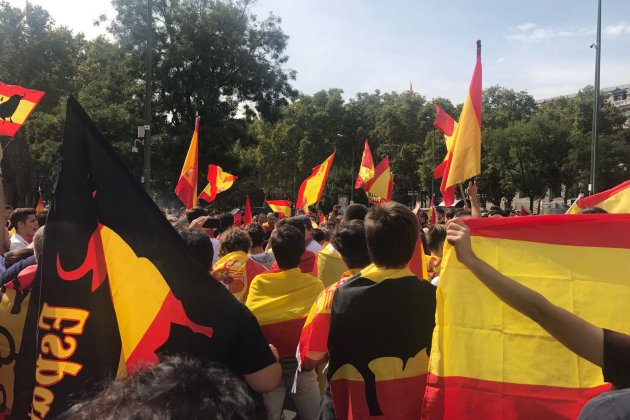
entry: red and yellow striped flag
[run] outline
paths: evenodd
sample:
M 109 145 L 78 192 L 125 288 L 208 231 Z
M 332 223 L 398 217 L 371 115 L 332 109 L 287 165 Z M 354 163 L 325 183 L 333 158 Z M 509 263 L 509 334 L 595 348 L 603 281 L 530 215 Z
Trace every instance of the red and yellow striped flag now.
M 578 198 L 568 211 L 569 214 L 574 214 L 579 212 L 580 210 L 592 207 L 597 207 L 601 208 L 609 213 L 630 213 L 630 180 L 628 180 L 611 189 L 586 197 L 582 197 Z
M 266 201 L 272 211 L 278 213 L 279 218 L 291 217 L 291 208 L 292 202 L 288 200 L 268 200 Z
M 300 187 L 296 204 L 296 208 L 303 208 L 316 203 L 320 199 L 323 192 L 327 177 L 335 155 L 335 151 L 320 165 L 314 167 L 310 176 L 305 180 L 303 182 Z
M 375 168 L 370 148 L 369 147 L 368 140 L 366 137 L 365 141 L 359 173 L 355 185 L 355 190 L 365 185 L 368 181 L 374 177 Z
M 437 294 L 438 301 L 428 384 L 424 405 L 424 417 L 428 419 L 552 419 L 560 418 L 575 419 L 587 400 L 612 387 L 604 383 L 601 369 L 572 353 L 531 320 L 507 306 L 480 283 L 478 279 L 457 260 L 454 250 L 446 244 Z M 628 278 L 630 267 L 630 215 L 570 215 L 533 216 L 465 220 L 471 231 L 473 248 L 478 256 L 507 276 L 541 293 L 553 303 L 578 315 L 593 324 L 619 332 L 630 333 L 629 316 L 630 285 Z
M 374 175 L 365 185 L 365 191 L 369 202 L 373 204 L 381 204 L 391 200 L 393 185 L 393 176 L 391 172 L 388 156 L 387 156 L 375 167 Z
M 457 126 L 457 123 L 449 114 L 442 110 L 440 106 L 436 104 L 436 117 L 433 124 L 439 131 L 443 133 L 447 150 L 447 153 L 443 160 L 434 171 L 434 179 L 438 179 L 443 177 L 447 162 L 449 153 L 452 148 L 455 130 Z
M 273 270 L 256 276 L 252 282 L 247 298 L 246 305 L 256 317 L 268 341 L 276 347 L 281 358 L 294 357 L 299 340 L 301 331 L 312 304 L 324 288 L 322 283 L 310 274 L 301 272 L 299 268 L 285 270 Z
M 175 189 L 175 193 L 187 209 L 197 206 L 198 165 L 198 133 L 200 117 L 197 117 L 196 120 L 194 132 L 191 141 L 177 185 Z
M 481 42 L 477 40 L 477 60 L 467 96 L 457 125 L 454 130 L 452 145 L 447 157 L 440 189 L 446 206 L 452 205 L 455 197 L 456 184 L 481 173 L 481 117 L 482 107 L 481 103 L 482 87 Z
M 38 201 L 35 208 L 36 214 L 40 214 L 43 210 L 44 212 L 44 203 L 43 198 L 41 192 L 41 187 L 39 187 L 38 190 Z
M 198 197 L 208 202 L 212 202 L 216 199 L 216 195 L 229 189 L 238 178 L 237 176 L 224 172 L 220 166 L 210 165 L 208 167 L 208 177 L 207 175 L 208 184 Z
M 22 126 L 46 93 L 41 91 L 27 89 L 19 86 L 0 83 L 0 136 L 14 137 L 17 132 Z
M 246 200 L 244 214 L 243 219 L 243 223 L 244 225 L 248 225 L 252 223 L 253 217 L 251 209 L 250 200 L 248 195 L 246 195 Z

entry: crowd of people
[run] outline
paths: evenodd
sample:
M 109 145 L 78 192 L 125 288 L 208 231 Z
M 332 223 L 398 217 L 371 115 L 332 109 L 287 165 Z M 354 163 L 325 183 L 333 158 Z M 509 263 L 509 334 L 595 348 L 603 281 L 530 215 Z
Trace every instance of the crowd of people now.
M 235 224 L 232 213 L 211 214 L 199 206 L 180 213 L 164 212 L 189 249 L 192 262 L 211 274 L 207 281 L 218 281 L 254 316 L 262 334 L 254 334 L 245 342 L 254 346 L 269 346 L 273 358 L 252 362 L 252 369 L 237 370 L 182 355 L 173 356 L 122 381 L 112 383 L 95 396 L 72 407 L 63 417 L 67 419 L 108 418 L 157 418 L 168 412 L 167 418 L 256 418 L 281 419 L 285 410 L 295 411 L 299 419 L 362 418 L 375 415 L 387 418 L 420 418 L 424 380 L 435 320 L 436 294 L 445 240 L 454 247 L 458 258 L 498 297 L 539 324 L 566 347 L 603 369 L 605 379 L 619 389 L 630 387 L 630 337 L 594 326 L 573 314 L 550 303 L 543 296 L 506 277 L 475 256 L 464 217 L 500 217 L 509 215 L 497 210 L 482 212 L 476 198 L 476 184 L 470 183 L 468 208 L 457 210 L 437 209 L 434 223 L 418 206 L 414 211 L 393 201 L 369 208 L 361 204 L 352 204 L 342 211 L 338 206 L 325 219 L 305 214 L 280 219 L 276 213 L 259 213 L 248 226 Z M 0 285 L 24 289 L 33 281 L 42 244 L 46 214 L 33 209 L 5 207 L 6 228 L 1 239 Z M 630 396 L 626 391 L 619 394 L 604 394 L 587 405 L 581 418 L 596 418 L 604 413 L 630 413 L 626 402 Z M 402 353 L 410 361 L 404 373 L 406 392 L 377 385 L 382 378 L 401 379 L 403 372 L 381 362 L 381 358 Z M 420 279 L 407 268 L 421 238 L 428 278 Z M 366 385 L 358 395 L 350 379 L 359 377 Z

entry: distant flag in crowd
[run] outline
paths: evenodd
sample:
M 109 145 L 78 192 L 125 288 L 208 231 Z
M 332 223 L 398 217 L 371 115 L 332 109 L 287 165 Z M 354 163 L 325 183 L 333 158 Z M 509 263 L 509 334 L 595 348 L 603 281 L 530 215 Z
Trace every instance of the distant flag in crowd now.
M 314 167 L 310 176 L 305 180 L 303 182 L 300 187 L 296 204 L 296 209 L 306 208 L 310 205 L 314 204 L 319 201 L 322 195 L 328 174 L 336 152 L 334 152 L 320 165 Z
M 571 207 L 567 212 L 570 214 L 578 213 L 580 210 L 592 207 L 598 207 L 610 213 L 630 213 L 630 179 L 608 190 L 586 197 L 578 197 Z
M 443 177 L 450 151 L 452 147 L 455 130 L 457 126 L 457 122 L 437 104 L 436 105 L 436 117 L 433 124 L 444 135 L 447 151 L 447 153 L 443 160 L 434 171 L 434 179 L 438 179 Z
M 429 226 L 435 226 L 437 223 L 437 212 L 434 203 L 434 197 L 432 197 L 430 201 L 429 208 L 429 212 L 428 216 L 429 222 Z
M 267 200 L 266 202 L 269 206 L 273 212 L 277 213 L 279 218 L 291 217 L 291 208 L 292 202 L 288 200 Z
M 175 193 L 187 209 L 197 206 L 198 166 L 198 133 L 200 117 L 197 117 L 196 119 L 194 132 L 191 141 L 178 182 L 175 189 Z
M 43 91 L 31 90 L 19 86 L 0 83 L 0 136 L 14 137 L 17 132 L 22 126 L 46 93 Z
M 366 137 L 365 141 L 359 173 L 355 185 L 355 189 L 361 188 L 363 186 L 372 178 L 374 177 L 375 169 L 373 160 L 370 148 L 369 147 L 368 140 Z
M 44 202 L 41 191 L 41 187 L 39 187 L 38 190 L 38 201 L 35 208 L 36 214 L 38 214 L 44 211 Z
M 246 195 L 245 212 L 244 210 L 243 223 L 244 225 L 248 225 L 252 223 L 253 218 L 251 209 L 250 200 L 248 195 Z
M 419 233 L 416 243 L 412 256 L 408 264 L 408 269 L 420 279 L 429 280 L 428 271 L 426 256 L 423 246 L 422 235 Z
M 393 185 L 393 176 L 391 172 L 388 156 L 385 156 L 383 160 L 377 165 L 374 171 L 374 176 L 365 184 L 364 188 L 369 202 L 373 204 L 380 204 L 391 200 Z
M 436 322 L 430 359 L 429 376 L 424 402 L 424 419 L 549 419 L 554 418 L 575 419 L 586 402 L 600 393 L 611 389 L 611 385 L 604 382 L 601 369 L 567 349 L 533 321 L 512 309 L 496 297 L 464 266 L 457 259 L 454 248 L 445 243 L 437 300 Z M 554 304 L 577 314 L 591 324 L 626 334 L 630 333 L 629 285 L 627 279 L 630 268 L 630 214 L 603 215 L 592 214 L 579 217 L 556 215 L 537 217 L 482 218 L 466 220 L 471 232 L 472 245 L 476 255 L 524 285 L 541 293 Z M 603 260 L 606 264 L 593 264 Z
M 198 197 L 208 202 L 213 202 L 216 198 L 217 194 L 221 193 L 229 189 L 238 178 L 237 176 L 224 172 L 220 166 L 210 165 L 208 167 L 208 177 L 207 175 L 208 184 Z
M 481 173 L 481 122 L 482 76 L 481 53 L 481 41 L 477 41 L 477 59 L 469 89 L 459 120 L 454 132 L 452 146 L 448 153 L 442 177 L 440 189 L 446 206 L 451 206 L 455 198 L 455 192 L 457 184 L 475 176 Z
M 20 350 L 16 364 L 14 396 L 11 418 L 53 418 L 65 411 L 88 386 L 123 377 L 146 365 L 158 362 L 161 355 L 182 353 L 211 360 L 223 361 L 230 350 L 237 347 L 237 332 L 242 325 L 243 308 L 222 284 L 212 280 L 208 272 L 190 261 L 190 252 L 178 234 L 100 133 L 75 99 L 68 98 L 61 168 L 47 223 L 40 266 L 41 283 L 33 285 L 34 316 L 27 315 L 27 323 L 34 329 L 25 328 L 21 343 L 15 343 Z M 3 316 L 0 325 L 7 321 Z
M 323 223 L 326 222 L 326 218 L 323 212 L 321 212 L 319 216 L 319 223 Z

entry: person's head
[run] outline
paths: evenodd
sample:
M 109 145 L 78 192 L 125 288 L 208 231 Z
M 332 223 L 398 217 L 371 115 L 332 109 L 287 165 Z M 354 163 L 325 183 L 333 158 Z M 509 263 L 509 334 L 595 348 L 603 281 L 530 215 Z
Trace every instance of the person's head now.
M 4 208 L 5 214 L 5 220 L 9 221 L 10 219 L 11 214 L 13 211 L 13 207 L 10 205 L 5 205 L 5 210 Z
M 305 250 L 305 243 L 304 236 L 300 230 L 288 223 L 285 223 L 275 229 L 270 237 L 272 250 L 278 264 L 281 269 L 290 269 L 298 267 L 301 257 Z
M 427 237 L 427 243 L 432 255 L 438 256 L 441 258 L 443 254 L 443 250 L 444 242 L 446 238 L 446 229 L 445 225 L 435 225 L 429 229 Z
M 222 233 L 221 238 L 219 252 L 220 257 L 233 252 L 241 251 L 247 253 L 252 246 L 252 242 L 247 232 L 239 228 L 232 228 Z
M 597 207 L 588 207 L 590 208 L 586 208 L 579 211 L 578 214 L 607 214 L 609 213 L 605 210 L 601 208 Z
M 457 209 L 454 213 L 453 217 L 457 217 L 461 218 L 466 217 L 471 217 L 472 215 L 472 213 L 470 211 L 462 209 Z
M 266 213 L 260 213 L 258 216 L 258 223 L 262 224 L 267 223 L 268 220 L 267 215 Z
M 418 215 L 419 222 L 421 226 L 424 226 L 428 221 L 428 216 L 426 212 L 420 212 Z
M 45 225 L 47 218 L 48 214 L 48 210 L 44 210 L 37 214 L 37 218 L 38 226 L 41 227 Z
M 278 218 L 276 214 L 276 213 L 271 212 L 267 214 L 267 222 L 270 228 L 273 228 Z
M 263 244 L 266 238 L 266 233 L 262 226 L 258 224 L 252 223 L 245 229 L 250 238 L 252 246 L 250 247 L 254 248 L 259 247 L 263 247 Z
M 148 419 L 219 419 L 246 420 L 254 417 L 254 403 L 244 382 L 235 375 L 217 364 L 207 362 L 178 355 L 165 357 L 162 362 L 139 371 L 120 381 L 114 381 L 101 392 L 91 398 L 74 405 L 58 418 L 66 420 L 91 420 L 104 417 L 121 420 Z
M 457 208 L 450 208 L 445 211 L 445 219 L 448 220 L 452 220 L 455 216 L 455 215 L 458 210 Z
M 17 208 L 11 213 L 10 220 L 11 224 L 19 235 L 30 243 L 38 227 L 36 213 L 33 208 Z
M 368 210 L 366 206 L 362 204 L 358 203 L 353 203 L 347 207 L 343 215 L 343 223 L 351 222 L 349 221 L 353 220 L 364 220 Z
M 314 240 L 321 245 L 326 239 L 326 235 L 322 229 L 316 228 L 312 230 L 313 240 Z
M 24 248 L 12 251 L 11 251 L 6 254 L 4 264 L 6 269 L 10 268 L 13 265 L 20 261 L 30 257 L 34 255 L 34 250 L 30 248 Z
M 341 255 L 344 262 L 349 269 L 362 269 L 371 263 L 370 255 L 368 250 L 364 222 L 361 220 L 352 220 L 340 226 L 332 241 L 332 245 Z
M 367 244 L 371 260 L 378 266 L 384 268 L 401 268 L 408 264 L 414 251 L 419 232 L 419 227 L 416 215 L 408 207 L 393 201 L 370 208 L 366 216 L 365 225 Z
M 438 222 L 444 222 L 445 218 L 445 212 L 444 208 L 440 207 L 437 207 L 436 210 L 436 217 Z
M 203 216 L 207 216 L 208 214 L 207 210 L 201 207 L 197 206 L 190 209 L 186 210 L 185 217 L 189 224 L 194 220 L 198 218 Z
M 302 216 L 297 216 L 291 219 L 295 219 L 297 222 L 302 224 L 304 228 L 304 234 L 305 242 L 306 244 L 310 243 L 313 238 L 313 226 L 311 220 L 308 216 L 304 215 L 300 215 Z
M 217 229 L 218 233 L 221 233 L 226 231 L 231 228 L 234 224 L 234 217 L 232 213 L 226 212 L 225 213 L 221 213 L 218 217 L 220 221 L 220 227 L 221 228 Z
M 195 262 L 202 268 L 207 271 L 211 270 L 214 252 L 213 246 L 209 236 L 203 231 L 196 229 L 191 229 L 187 227 L 178 228 L 178 232 L 186 244 Z
M 40 226 L 36 232 L 33 238 L 33 248 L 35 257 L 38 263 L 40 261 L 43 249 L 43 245 L 45 226 Z

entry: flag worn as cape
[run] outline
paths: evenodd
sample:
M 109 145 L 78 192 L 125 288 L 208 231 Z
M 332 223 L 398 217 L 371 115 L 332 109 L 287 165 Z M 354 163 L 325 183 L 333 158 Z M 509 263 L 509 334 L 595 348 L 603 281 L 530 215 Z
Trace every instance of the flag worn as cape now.
M 327 177 L 335 155 L 335 151 L 320 165 L 314 167 L 310 176 L 301 184 L 298 195 L 296 206 L 296 208 L 303 208 L 316 203 L 320 199 L 323 192 Z
M 438 302 L 429 377 L 425 399 L 425 418 L 464 419 L 575 419 L 587 400 L 612 387 L 604 383 L 601 369 L 568 350 L 533 321 L 504 304 L 458 261 L 453 248 L 446 243 L 438 290 Z M 514 280 L 541 293 L 552 303 L 575 313 L 594 325 L 628 334 L 630 330 L 629 317 L 630 285 L 628 281 L 630 266 L 630 215 L 589 214 L 510 217 L 466 220 L 471 232 L 473 249 L 478 257 Z
M 311 306 L 324 288 L 322 283 L 310 274 L 301 272 L 299 267 L 287 270 L 273 270 L 256 276 L 252 282 L 246 303 L 248 307 L 256 317 L 268 341 L 276 347 L 281 358 L 294 357 L 299 341 L 300 334 L 307 315 Z
M 20 86 L 5 84 L 0 82 L 0 136 L 14 137 L 17 132 L 22 126 L 46 93 L 41 91 L 27 89 Z
M 419 233 L 416 242 L 415 248 L 411 258 L 408 264 L 408 269 L 415 275 L 420 279 L 428 280 L 428 269 L 423 244 L 422 237 L 422 233 Z
M 238 178 L 237 176 L 224 172 L 220 166 L 213 165 L 209 165 L 207 178 L 208 184 L 198 197 L 208 202 L 213 202 L 216 198 L 217 194 L 221 193 L 229 189 Z
M 326 288 L 338 281 L 347 268 L 338 251 L 330 244 L 329 244 L 317 253 L 316 270 L 314 273 L 323 283 Z
M 196 119 L 194 132 L 191 141 L 178 182 L 175 189 L 175 193 L 187 209 L 197 206 L 198 166 L 198 133 L 200 117 L 197 117 Z
M 267 204 L 268 204 L 272 211 L 277 213 L 279 218 L 291 217 L 291 208 L 292 202 L 289 200 L 266 200 Z
M 35 319 L 38 341 L 28 347 L 37 350 L 28 369 L 20 373 L 20 378 L 30 378 L 30 393 L 26 383 L 20 391 L 22 411 L 16 412 L 16 418 L 25 418 L 30 408 L 37 418 L 53 417 L 65 410 L 75 400 L 70 396 L 94 389 L 95 384 L 134 372 L 143 365 L 158 362 L 159 355 L 182 353 L 227 364 L 229 368 L 237 371 L 243 362 L 252 358 L 239 357 L 241 362 L 232 362 L 238 350 L 241 337 L 249 312 L 218 282 L 212 279 L 207 270 L 195 263 L 187 246 L 99 132 L 75 99 L 70 97 L 67 104 L 66 124 L 62 149 L 62 164 L 47 222 L 40 265 L 41 284 L 32 288 L 41 292 L 32 301 L 41 302 L 39 319 Z M 257 325 L 248 334 L 248 343 L 257 333 L 263 347 L 259 356 L 266 360 L 260 368 L 273 363 L 273 357 Z
M 454 136 L 452 146 L 448 153 L 440 187 L 446 206 L 451 206 L 454 200 L 457 183 L 473 177 L 481 173 L 481 116 L 482 108 L 481 104 L 482 86 L 481 41 L 477 41 L 477 59 L 469 89 L 458 123 L 453 135 Z
M 630 213 L 630 179 L 610 189 L 590 196 L 578 198 L 568 213 L 574 214 L 579 212 L 580 210 L 592 207 L 597 207 L 601 208 L 609 213 Z
M 245 303 L 251 282 L 255 276 L 268 270 L 265 267 L 250 259 L 246 253 L 242 251 L 237 251 L 228 254 L 222 257 L 213 266 L 212 274 L 214 278 L 225 286 L 239 302 Z
M 393 176 L 390 169 L 388 156 L 385 156 L 383 160 L 376 166 L 373 177 L 364 186 L 368 201 L 373 204 L 381 204 L 391 200 L 391 198 L 393 187 Z
M 369 147 L 368 140 L 366 137 L 365 141 L 363 153 L 358 176 L 355 185 L 355 189 L 361 188 L 367 182 L 374 177 L 375 168 L 370 148 Z
M 435 287 L 428 282 L 420 280 L 407 269 L 380 269 L 374 265 L 370 265 L 336 289 L 332 303 L 330 329 L 328 339 L 329 365 L 328 376 L 336 419 L 363 419 L 372 416 L 383 416 L 388 419 L 416 419 L 420 417 L 428 366 L 428 358 L 435 317 Z

